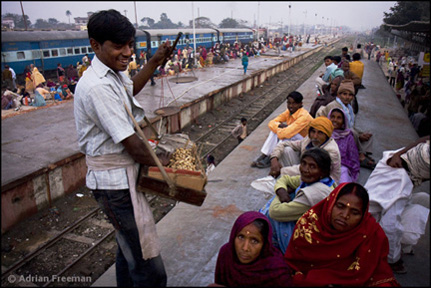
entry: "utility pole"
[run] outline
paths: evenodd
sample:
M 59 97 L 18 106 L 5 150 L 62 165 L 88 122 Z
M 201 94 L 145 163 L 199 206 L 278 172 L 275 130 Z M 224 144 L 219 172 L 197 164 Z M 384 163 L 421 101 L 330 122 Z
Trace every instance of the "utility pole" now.
M 304 37 L 306 37 L 306 32 L 305 23 L 307 14 L 307 10 L 305 11 L 304 12 L 305 16 L 304 21 Z
M 259 15 L 260 5 L 260 1 L 258 1 L 258 6 L 257 21 L 257 41 L 259 41 Z
M 21 8 L 23 17 L 23 19 L 25 27 L 25 31 L 27 31 L 27 22 L 25 18 L 24 10 L 23 8 L 22 1 L 20 1 Z
M 288 33 L 290 37 L 291 31 L 291 4 L 288 5 L 289 11 L 289 20 Z
M 127 10 L 124 10 L 125 16 L 126 18 L 127 16 Z
M 138 29 L 137 13 L 136 5 L 136 1 L 134 1 L 135 15 L 136 29 Z

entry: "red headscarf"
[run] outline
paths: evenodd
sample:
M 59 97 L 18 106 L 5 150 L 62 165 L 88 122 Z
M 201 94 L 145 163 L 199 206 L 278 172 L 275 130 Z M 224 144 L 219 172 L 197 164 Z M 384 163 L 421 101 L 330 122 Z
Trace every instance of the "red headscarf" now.
M 218 256 L 215 273 L 215 283 L 231 287 L 288 287 L 292 286 L 291 272 L 281 252 L 272 245 L 272 228 L 266 216 L 261 213 L 253 211 L 249 211 L 240 215 L 234 224 L 231 232 L 229 242 L 223 245 L 220 250 Z M 247 264 L 240 263 L 236 256 L 234 242 L 237 234 L 246 226 L 257 219 L 263 219 L 268 227 L 269 232 L 259 257 L 253 263 Z
M 331 214 L 340 190 L 349 183 L 343 183 L 331 192 L 329 196 L 308 210 L 298 221 L 286 252 L 285 256 L 291 268 L 296 271 L 294 282 L 294 286 L 326 286 L 330 284 L 345 286 L 399 286 L 387 261 L 389 246 L 387 238 L 381 227 L 366 209 L 364 216 L 358 226 L 349 231 L 339 232 L 331 227 Z

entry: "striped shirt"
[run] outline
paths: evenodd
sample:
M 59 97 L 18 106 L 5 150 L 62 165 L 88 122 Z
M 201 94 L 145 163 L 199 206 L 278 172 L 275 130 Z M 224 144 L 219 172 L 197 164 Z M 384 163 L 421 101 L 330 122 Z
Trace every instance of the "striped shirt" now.
M 78 137 L 79 150 L 84 154 L 93 157 L 102 155 L 127 153 L 121 142 L 135 133 L 133 123 L 124 106 L 125 103 L 138 122 L 144 119 L 144 110 L 137 101 L 133 98 L 133 82 L 122 72 L 116 73 L 104 64 L 95 56 L 94 57 L 91 65 L 85 72 L 83 76 L 78 82 L 75 93 L 74 106 L 74 114 Z M 89 189 L 112 190 L 129 189 L 125 168 L 111 169 L 104 171 L 94 171 L 88 170 L 86 177 L 86 185 Z

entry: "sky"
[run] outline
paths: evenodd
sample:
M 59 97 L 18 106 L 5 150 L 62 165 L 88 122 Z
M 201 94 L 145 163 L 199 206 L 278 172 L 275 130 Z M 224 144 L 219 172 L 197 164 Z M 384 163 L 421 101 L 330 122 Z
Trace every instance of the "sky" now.
M 71 12 L 70 23 L 74 23 L 73 17 L 87 17 L 87 12 L 95 12 L 102 10 L 115 9 L 128 17 L 133 24 L 137 21 L 139 26 L 143 24 L 140 20 L 145 17 L 149 17 L 158 22 L 162 13 L 166 13 L 169 19 L 176 24 L 180 22 L 187 25 L 193 17 L 207 17 L 214 23 L 218 25 L 224 18 L 233 18 L 247 21 L 251 24 L 255 23 L 266 26 L 270 23 L 274 25 L 301 25 L 305 24 L 310 25 L 323 24 L 327 26 L 347 26 L 356 31 L 361 31 L 380 26 L 383 22 L 384 12 L 390 12 L 390 8 L 395 6 L 396 1 L 335 1 L 331 2 L 325 1 L 249 1 L 245 2 L 239 1 L 120 1 L 108 1 L 104 2 L 90 1 L 22 1 L 24 12 L 29 17 L 32 24 L 36 23 L 36 19 L 43 19 L 54 18 L 61 22 L 69 23 L 69 19 L 66 14 L 67 9 Z M 1 1 L 1 14 L 11 13 L 22 15 L 20 1 Z

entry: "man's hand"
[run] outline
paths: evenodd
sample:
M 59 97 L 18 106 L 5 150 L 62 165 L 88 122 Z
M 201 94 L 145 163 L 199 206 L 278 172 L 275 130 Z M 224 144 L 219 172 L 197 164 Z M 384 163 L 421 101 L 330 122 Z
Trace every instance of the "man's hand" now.
M 396 153 L 392 157 L 387 160 L 387 165 L 388 165 L 394 168 L 402 168 L 402 161 L 400 155 Z
M 282 167 L 277 158 L 272 158 L 271 161 L 271 166 L 270 170 L 269 175 L 275 178 L 276 178 L 280 175 L 280 171 Z
M 372 136 L 372 134 L 370 133 L 363 133 L 359 135 L 359 138 L 360 142 L 365 142 L 369 140 Z
M 157 65 L 158 66 L 162 65 L 163 61 L 171 56 L 171 48 L 172 48 L 169 41 L 166 42 L 159 46 L 156 52 L 150 60 L 151 61 L 155 61 L 155 62 Z

